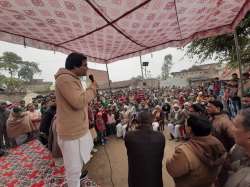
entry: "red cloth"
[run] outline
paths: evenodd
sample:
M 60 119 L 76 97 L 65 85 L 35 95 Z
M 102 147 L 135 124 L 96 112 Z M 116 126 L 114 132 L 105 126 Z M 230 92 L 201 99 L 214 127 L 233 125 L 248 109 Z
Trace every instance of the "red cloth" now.
M 179 104 L 182 108 L 183 107 L 185 100 L 183 96 L 180 96 L 179 99 Z
M 102 116 L 103 115 L 102 112 L 98 112 L 96 116 L 96 127 L 99 132 L 102 132 L 106 130 L 105 124 Z
M 139 90 L 136 96 L 136 100 L 139 102 L 143 101 L 144 99 L 145 101 L 145 96 L 143 90 Z
M 107 124 L 108 119 L 107 112 L 108 111 L 104 110 L 102 112 L 102 117 L 105 125 L 106 124 Z
M 214 91 L 215 93 L 219 93 L 220 91 L 220 83 L 219 82 L 215 82 L 214 85 Z

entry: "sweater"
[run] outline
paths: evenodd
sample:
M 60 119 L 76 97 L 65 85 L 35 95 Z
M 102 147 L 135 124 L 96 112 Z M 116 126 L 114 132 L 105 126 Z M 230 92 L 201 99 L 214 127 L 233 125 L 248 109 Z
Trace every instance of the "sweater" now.
M 61 68 L 55 76 L 56 81 L 55 82 L 55 88 L 57 109 L 56 114 L 57 118 L 56 119 L 56 130 L 59 137 L 63 140 L 72 140 L 77 139 L 83 136 L 87 133 L 89 129 L 88 112 L 88 103 L 95 97 L 96 93 L 96 85 L 92 84 L 90 87 L 85 90 L 83 88 L 79 78 L 73 73 L 67 69 Z

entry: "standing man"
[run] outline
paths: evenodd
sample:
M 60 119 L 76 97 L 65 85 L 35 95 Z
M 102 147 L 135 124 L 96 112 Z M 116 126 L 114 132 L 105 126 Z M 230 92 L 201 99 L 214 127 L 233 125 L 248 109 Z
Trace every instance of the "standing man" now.
M 239 82 L 240 84 L 238 76 L 235 72 L 233 75 L 232 73 L 232 78 L 230 82 L 230 83 L 227 84 L 227 85 L 229 88 L 230 89 L 229 94 L 230 100 L 229 100 L 231 104 L 231 107 L 229 107 L 230 111 L 229 109 L 231 117 L 235 117 L 241 108 L 241 98 L 239 96 Z
M 95 97 L 96 93 L 96 83 L 93 79 L 90 87 L 85 90 L 83 88 L 80 79 L 81 76 L 86 76 L 88 68 L 87 65 L 87 57 L 82 54 L 78 53 L 72 53 L 66 58 L 65 68 L 60 68 L 55 76 L 56 81 L 55 84 L 56 102 L 57 106 L 56 119 L 56 128 L 58 136 L 58 143 L 62 152 L 63 157 L 66 176 L 68 187 L 80 187 L 80 182 L 81 170 L 84 164 L 86 164 L 90 159 L 90 153 L 93 147 L 93 141 L 89 130 L 88 111 L 88 103 Z
M 128 132 L 125 137 L 125 143 L 127 151 L 128 159 L 129 170 L 128 177 L 128 187 L 163 187 L 162 172 L 162 162 L 164 153 L 165 143 L 165 137 L 161 132 L 153 131 L 152 125 L 153 119 L 152 113 L 148 111 L 143 111 L 139 113 L 138 118 L 139 125 L 137 130 Z
M 9 116 L 9 111 L 7 110 L 7 106 L 6 102 L 2 101 L 0 103 L 0 150 L 6 148 L 10 146 L 9 144 L 9 140 L 7 135 L 6 126 L 6 122 Z

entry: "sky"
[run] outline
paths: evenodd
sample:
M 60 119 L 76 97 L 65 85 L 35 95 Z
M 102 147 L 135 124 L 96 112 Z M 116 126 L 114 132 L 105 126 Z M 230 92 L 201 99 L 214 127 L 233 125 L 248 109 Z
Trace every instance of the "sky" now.
M 39 68 L 43 71 L 38 75 L 34 78 L 40 78 L 45 80 L 43 81 L 54 81 L 54 75 L 60 67 L 64 67 L 66 56 L 65 54 L 59 52 L 55 52 L 46 50 L 42 50 L 29 47 L 25 47 L 22 45 L 18 45 L 0 41 L 0 56 L 6 51 L 15 53 L 20 56 L 23 60 L 36 62 L 39 64 Z M 168 48 L 142 56 L 142 61 L 146 61 L 149 62 L 149 66 L 147 68 L 150 73 L 152 77 L 156 77 L 161 74 L 161 69 L 163 61 L 165 55 L 171 54 L 173 58 L 173 64 L 171 72 L 174 72 L 189 68 L 193 65 L 195 60 L 190 59 L 184 55 L 185 53 L 183 50 L 175 48 Z M 124 60 L 122 60 L 108 64 L 109 71 L 110 75 L 110 79 L 114 82 L 115 81 L 129 80 L 131 78 L 136 76 L 141 75 L 140 62 L 139 57 L 135 57 Z M 106 65 L 88 62 L 88 66 L 93 69 L 106 70 Z

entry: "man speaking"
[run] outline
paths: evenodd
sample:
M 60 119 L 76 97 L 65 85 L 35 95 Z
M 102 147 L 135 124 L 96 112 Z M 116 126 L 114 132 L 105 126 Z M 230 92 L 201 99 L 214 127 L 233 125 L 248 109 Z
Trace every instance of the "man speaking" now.
M 87 65 L 87 57 L 82 54 L 78 53 L 72 53 L 66 58 L 65 68 L 60 68 L 55 76 L 55 87 L 57 108 L 56 117 L 56 128 L 58 136 L 58 143 L 62 152 L 64 163 L 65 171 L 68 187 L 80 187 L 80 182 L 81 170 L 84 164 L 86 164 L 90 159 L 90 153 L 93 146 L 93 143 L 91 135 L 89 131 L 88 110 L 88 103 L 95 97 L 96 93 L 96 83 L 92 76 L 92 83 L 88 89 L 84 90 L 83 88 L 80 79 L 81 76 L 86 76 L 88 68 Z

